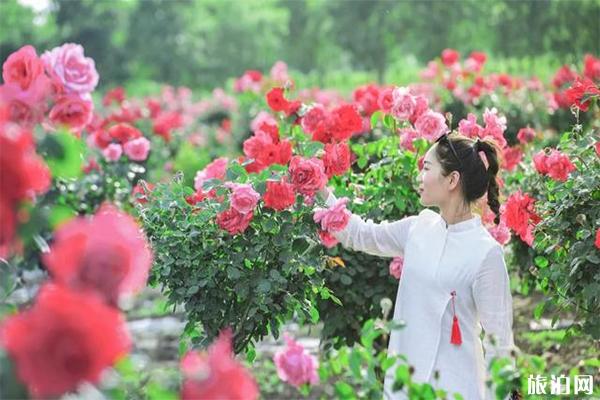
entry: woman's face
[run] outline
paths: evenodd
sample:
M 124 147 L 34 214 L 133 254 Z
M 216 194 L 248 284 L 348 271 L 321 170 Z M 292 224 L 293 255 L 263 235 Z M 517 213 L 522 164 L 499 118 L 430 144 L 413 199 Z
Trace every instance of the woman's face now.
M 449 197 L 451 193 L 457 186 L 459 177 L 459 173 L 455 171 L 445 177 L 442 174 L 442 167 L 435 154 L 435 145 L 429 149 L 425 155 L 422 169 L 419 174 L 417 179 L 419 184 L 418 191 L 420 195 L 420 201 L 423 206 L 439 206 Z

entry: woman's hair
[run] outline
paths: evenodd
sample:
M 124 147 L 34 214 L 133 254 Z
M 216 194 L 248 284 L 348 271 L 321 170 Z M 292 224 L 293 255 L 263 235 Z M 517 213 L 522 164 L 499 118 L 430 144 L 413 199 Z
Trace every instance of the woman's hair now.
M 447 140 L 450 141 L 460 161 L 455 156 L 448 142 L 444 140 L 439 141 L 436 146 L 435 153 L 442 167 L 442 175 L 446 176 L 455 170 L 459 172 L 461 177 L 460 182 L 461 190 L 466 201 L 469 205 L 487 194 L 487 202 L 490 208 L 495 214 L 494 224 L 499 224 L 500 218 L 499 187 L 496 179 L 499 168 L 499 159 L 501 152 L 495 141 L 489 138 L 475 140 L 459 134 L 447 136 Z M 487 170 L 479 154 L 479 150 L 484 152 L 489 165 Z

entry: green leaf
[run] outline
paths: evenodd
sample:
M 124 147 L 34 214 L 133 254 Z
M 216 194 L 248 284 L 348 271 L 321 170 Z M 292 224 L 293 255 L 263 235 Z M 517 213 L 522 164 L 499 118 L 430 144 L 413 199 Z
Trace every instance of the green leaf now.
M 352 278 L 347 275 L 341 275 L 340 278 L 341 283 L 345 285 L 351 285 L 352 283 Z
M 227 274 L 229 279 L 237 280 L 238 279 L 241 277 L 241 272 L 236 268 L 232 266 L 229 266 L 227 269 Z
M 66 206 L 58 204 L 52 207 L 48 218 L 51 226 L 53 229 L 62 223 L 76 216 L 77 215 L 76 211 Z
M 371 129 L 375 128 L 377 124 L 377 123 L 381 118 L 383 114 L 382 111 L 375 111 L 371 116 L 370 123 Z
M 313 324 L 317 324 L 315 323 L 319 322 L 320 316 L 318 310 L 313 306 L 311 306 L 310 310 L 311 320 Z
M 310 247 L 310 243 L 304 239 L 302 238 L 298 238 L 300 239 L 295 239 L 292 244 L 292 250 L 299 255 L 300 255 L 304 254 L 306 250 Z
M 344 382 L 340 381 L 335 384 L 335 390 L 338 395 L 343 399 L 347 399 L 356 398 L 353 388 L 348 384 Z
M 82 159 L 85 149 L 83 142 L 72 134 L 65 131 L 61 131 L 50 135 L 46 135 L 43 140 L 41 146 L 47 149 L 45 159 L 51 172 L 53 178 L 78 178 L 82 173 Z
M 263 279 L 259 281 L 258 288 L 259 292 L 267 293 L 268 292 L 271 290 L 271 283 L 269 280 Z
M 534 258 L 534 262 L 538 267 L 542 268 L 546 268 L 548 265 L 549 264 L 548 259 L 542 256 L 537 256 Z

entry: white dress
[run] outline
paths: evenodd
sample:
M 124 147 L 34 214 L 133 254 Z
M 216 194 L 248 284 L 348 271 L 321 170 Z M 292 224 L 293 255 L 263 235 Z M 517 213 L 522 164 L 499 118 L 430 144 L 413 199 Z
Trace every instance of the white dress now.
M 479 216 L 448 226 L 439 213 L 425 209 L 418 214 L 394 222 L 377 224 L 353 214 L 345 229 L 333 234 L 344 247 L 383 257 L 404 256 L 404 263 L 395 304 L 394 321 L 404 321 L 406 327 L 391 332 L 388 350 L 389 354 L 403 354 L 414 368 L 413 381 L 430 383 L 436 388 L 447 390 L 450 399 L 453 393 L 460 393 L 465 400 L 495 399 L 492 389 L 486 387 L 487 367 L 494 356 L 508 356 L 514 347 L 512 327 L 512 299 L 502 246 L 493 238 L 482 224 Z M 408 396 L 402 391 L 391 393 L 395 368 L 390 368 L 384 382 L 384 398 L 389 399 L 404 399 Z M 453 315 L 457 316 L 462 339 L 460 344 L 451 343 Z M 337 201 L 331 193 L 326 202 L 329 207 Z M 485 333 L 483 344 L 480 338 L 482 328 Z M 439 380 L 434 379 L 436 369 L 439 373 Z

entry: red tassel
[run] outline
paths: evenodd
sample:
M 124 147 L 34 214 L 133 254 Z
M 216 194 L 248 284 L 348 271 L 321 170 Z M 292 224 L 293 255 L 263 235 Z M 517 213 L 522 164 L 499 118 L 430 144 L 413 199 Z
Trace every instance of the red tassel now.
M 461 334 L 459 325 L 458 320 L 458 319 L 455 315 L 453 318 L 452 332 L 451 339 L 451 343 L 456 345 L 460 345 L 462 342 Z
M 460 330 L 458 318 L 457 318 L 455 310 L 455 301 L 456 291 L 452 291 L 451 293 L 452 297 L 453 315 L 453 323 L 452 327 L 451 340 L 450 339 L 451 344 L 460 345 L 462 342 L 461 332 Z

